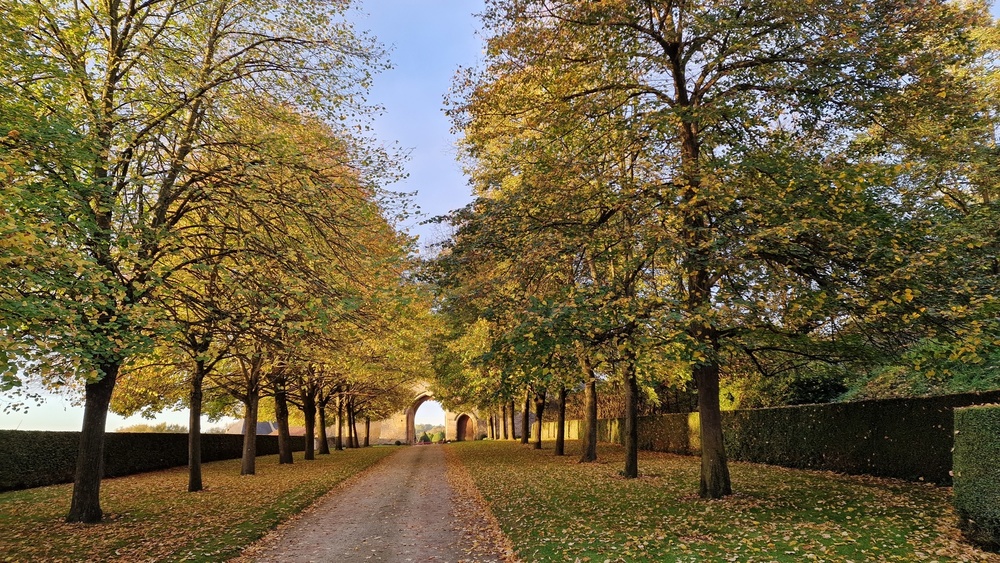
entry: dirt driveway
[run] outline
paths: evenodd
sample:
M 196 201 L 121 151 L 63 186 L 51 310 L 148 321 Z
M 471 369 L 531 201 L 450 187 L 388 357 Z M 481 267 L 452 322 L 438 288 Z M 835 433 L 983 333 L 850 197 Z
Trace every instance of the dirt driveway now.
M 493 519 L 485 509 L 463 466 L 456 460 L 446 461 L 445 451 L 448 445 L 406 446 L 325 497 L 295 520 L 281 527 L 258 544 L 245 551 L 241 561 L 280 562 L 422 562 L 496 561 L 512 560 Z

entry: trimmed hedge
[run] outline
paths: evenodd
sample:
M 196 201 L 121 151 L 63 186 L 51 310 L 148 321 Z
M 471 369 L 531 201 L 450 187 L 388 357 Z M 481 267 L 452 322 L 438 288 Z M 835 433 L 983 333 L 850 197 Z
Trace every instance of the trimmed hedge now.
M 727 454 L 730 459 L 799 468 L 827 470 L 851 474 L 862 474 L 944 484 L 951 484 L 954 408 L 1000 401 L 1000 391 L 921 398 L 876 400 L 723 412 L 723 429 Z M 639 448 L 694 456 L 701 451 L 697 413 L 639 418 Z M 619 419 L 599 420 L 599 440 L 622 444 L 623 421 Z M 555 438 L 555 423 L 545 423 L 543 437 Z M 568 431 L 567 439 L 579 438 Z
M 72 482 L 80 438 L 78 432 L 63 432 L 0 430 L 0 451 L 5 452 L 0 458 L 0 491 L 29 488 L 54 484 Z M 181 433 L 107 433 L 105 445 L 104 477 L 114 477 L 186 465 L 188 461 L 187 446 L 188 435 Z M 234 434 L 202 434 L 202 460 L 208 462 L 241 457 L 243 436 Z M 278 436 L 257 436 L 257 455 L 272 455 L 278 452 Z M 292 446 L 295 451 L 304 450 L 304 437 L 292 437 Z
M 1000 404 L 956 409 L 954 415 L 955 436 L 954 445 L 954 505 L 959 517 L 959 527 L 968 540 L 986 549 L 1000 551 Z

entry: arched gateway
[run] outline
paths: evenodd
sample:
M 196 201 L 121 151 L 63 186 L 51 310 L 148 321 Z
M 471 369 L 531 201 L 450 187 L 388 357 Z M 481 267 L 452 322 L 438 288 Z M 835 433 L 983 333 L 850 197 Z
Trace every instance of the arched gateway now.
M 386 419 L 372 423 L 370 438 L 372 443 L 379 444 L 392 444 L 396 442 L 411 444 L 416 443 L 415 426 L 414 418 L 417 410 L 425 401 L 434 399 L 433 393 L 426 384 L 420 384 L 415 387 L 414 398 L 406 409 Z M 469 411 L 453 412 L 445 410 L 445 439 L 455 441 L 474 440 L 479 437 L 481 428 L 486 428 L 475 412 Z

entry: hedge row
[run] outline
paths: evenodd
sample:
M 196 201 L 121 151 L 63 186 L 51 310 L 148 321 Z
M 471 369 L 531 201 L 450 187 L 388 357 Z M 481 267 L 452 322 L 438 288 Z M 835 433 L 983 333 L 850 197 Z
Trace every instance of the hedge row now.
M 954 479 L 954 504 L 959 517 L 959 526 L 970 541 L 990 550 L 1000 550 L 1000 462 L 1000 405 L 955 409 Z
M 1000 391 L 923 398 L 876 400 L 723 412 L 725 444 L 730 459 L 801 468 L 828 470 L 852 474 L 863 474 L 945 484 L 951 484 L 954 408 L 1000 401 Z M 640 449 L 685 454 L 697 454 L 700 450 L 698 415 L 694 413 L 639 418 L 639 445 Z M 601 441 L 621 443 L 623 428 L 621 419 L 600 420 L 598 434 Z M 579 421 L 573 421 L 567 425 L 567 439 L 579 439 Z M 551 440 L 555 435 L 555 423 L 544 423 L 542 436 Z
M 36 487 L 73 481 L 80 434 L 76 432 L 63 432 L 0 430 L 0 451 L 5 452 L 0 458 L 0 491 Z M 178 433 L 107 433 L 106 437 L 104 469 L 104 477 L 113 477 L 186 465 L 188 461 L 188 434 Z M 202 434 L 202 460 L 206 462 L 242 457 L 242 435 L 220 434 Z M 278 452 L 277 436 L 257 436 L 257 455 L 272 455 Z M 303 437 L 291 437 L 294 451 L 303 451 L 305 443 Z

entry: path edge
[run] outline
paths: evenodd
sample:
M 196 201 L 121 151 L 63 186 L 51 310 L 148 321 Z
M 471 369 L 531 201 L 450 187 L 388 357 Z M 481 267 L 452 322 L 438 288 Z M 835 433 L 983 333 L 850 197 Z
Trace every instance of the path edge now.
M 491 558 L 497 558 L 506 563 L 523 563 L 517 556 L 511 541 L 502 530 L 498 521 L 492 512 L 487 502 L 476 485 L 468 469 L 451 447 L 445 445 L 446 477 L 455 495 L 453 501 L 456 521 L 463 523 L 463 535 L 471 547 L 467 554 L 476 562 L 476 556 Z M 468 522 L 478 524 L 476 530 L 464 524 Z

